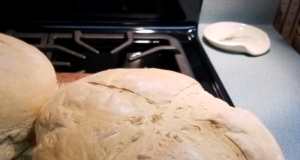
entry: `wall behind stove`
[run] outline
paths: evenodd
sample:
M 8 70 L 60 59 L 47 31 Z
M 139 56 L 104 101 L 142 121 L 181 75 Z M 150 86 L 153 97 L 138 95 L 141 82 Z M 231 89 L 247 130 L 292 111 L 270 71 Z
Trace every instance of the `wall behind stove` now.
M 220 21 L 234 21 L 246 23 L 251 24 L 273 24 L 274 20 L 279 4 L 280 0 L 224 0 L 203 0 L 202 6 L 200 14 L 200 18 L 199 22 L 203 24 L 208 23 L 212 23 Z
M 179 0 L 179 2 L 186 15 L 186 21 L 190 21 L 197 22 L 199 18 L 199 16 L 202 0 Z

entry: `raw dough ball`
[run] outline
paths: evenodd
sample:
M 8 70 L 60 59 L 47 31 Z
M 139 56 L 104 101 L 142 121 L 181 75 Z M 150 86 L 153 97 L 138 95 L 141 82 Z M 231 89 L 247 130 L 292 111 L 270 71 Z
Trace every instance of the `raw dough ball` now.
M 30 145 L 31 145 L 34 140 L 33 123 L 38 112 L 42 106 L 54 93 L 56 85 L 56 78 L 53 66 L 43 53 L 34 47 L 18 39 L 0 33 L 0 102 L 0 160 L 6 160 L 11 159 Z
M 210 95 L 194 80 L 184 75 L 170 71 L 155 69 L 116 69 L 102 72 L 89 76 L 65 86 L 52 97 L 41 110 L 35 124 L 35 131 L 37 135 L 37 146 L 33 152 L 33 160 L 105 160 L 135 160 L 223 160 L 284 160 L 281 150 L 273 136 L 253 114 L 245 110 L 228 106 L 225 102 Z

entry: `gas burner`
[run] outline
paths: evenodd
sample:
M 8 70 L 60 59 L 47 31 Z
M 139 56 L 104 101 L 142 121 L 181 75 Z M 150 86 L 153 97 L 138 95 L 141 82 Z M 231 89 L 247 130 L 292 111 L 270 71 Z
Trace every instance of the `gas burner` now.
M 183 49 L 177 39 L 171 36 L 163 34 L 147 34 L 135 33 L 131 31 L 125 32 L 125 34 L 112 34 L 106 33 L 102 34 L 94 33 L 83 33 L 79 30 L 76 30 L 72 33 L 19 33 L 9 29 L 6 33 L 8 34 L 24 40 L 41 50 L 50 60 L 57 71 L 80 72 L 96 72 L 107 69 L 114 68 L 147 68 L 154 67 L 168 69 L 178 71 L 194 78 L 194 76 Z M 162 63 L 159 61 L 165 61 Z

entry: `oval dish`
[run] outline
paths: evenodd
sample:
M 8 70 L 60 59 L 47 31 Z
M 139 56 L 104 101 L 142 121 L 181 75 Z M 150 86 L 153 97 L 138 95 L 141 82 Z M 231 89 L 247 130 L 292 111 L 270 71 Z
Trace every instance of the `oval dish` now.
M 269 50 L 270 46 L 270 41 L 268 35 L 263 31 L 253 26 L 241 23 L 235 22 L 219 22 L 210 25 L 204 29 L 204 36 L 208 41 L 209 43 L 218 48 L 228 51 L 246 53 L 255 56 L 261 55 L 265 53 Z

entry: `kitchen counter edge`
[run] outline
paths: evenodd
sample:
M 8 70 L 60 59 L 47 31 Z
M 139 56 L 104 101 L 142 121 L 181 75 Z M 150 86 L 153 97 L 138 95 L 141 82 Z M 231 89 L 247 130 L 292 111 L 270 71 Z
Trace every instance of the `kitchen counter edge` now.
M 274 136 L 281 148 L 286 159 L 289 160 L 297 160 L 300 156 L 300 136 L 298 136 L 300 132 L 300 56 L 282 37 L 274 28 L 272 25 L 252 25 L 261 29 L 267 33 L 271 42 L 270 50 L 265 54 L 261 56 L 255 57 L 248 56 L 244 54 L 226 52 L 211 46 L 203 37 L 203 30 L 210 24 L 198 24 L 198 37 L 203 48 L 217 73 L 229 95 L 235 106 L 249 110 L 254 113 L 271 132 Z

